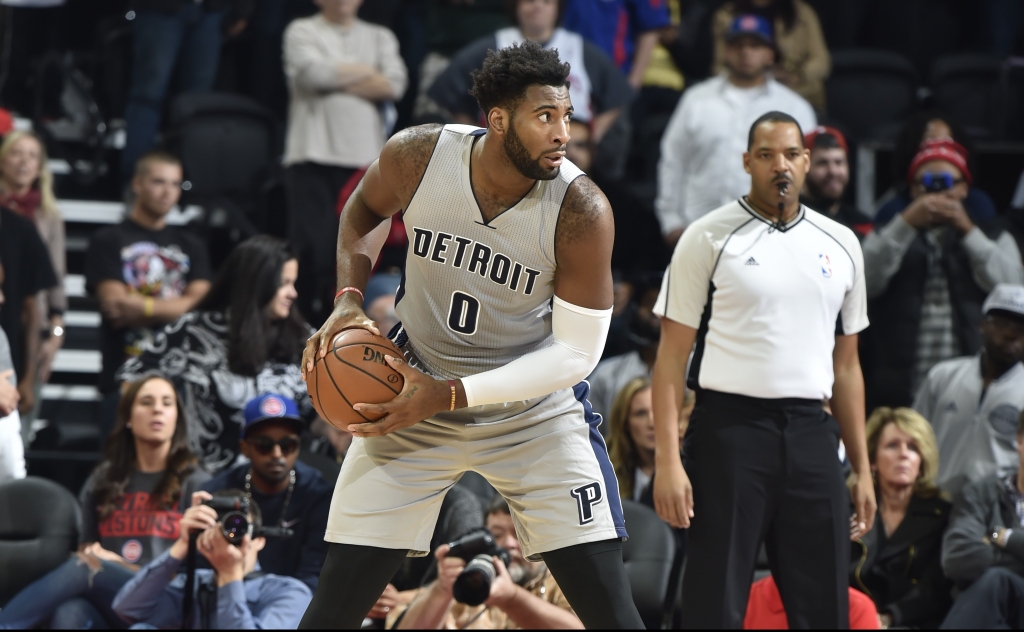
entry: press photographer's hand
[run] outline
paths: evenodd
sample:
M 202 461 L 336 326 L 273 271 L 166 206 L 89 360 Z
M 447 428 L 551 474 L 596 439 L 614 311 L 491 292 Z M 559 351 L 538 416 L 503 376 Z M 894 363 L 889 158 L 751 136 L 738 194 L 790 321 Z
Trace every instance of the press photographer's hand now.
M 438 578 L 434 585 L 434 588 L 445 594 L 448 598 L 453 599 L 452 592 L 454 583 L 465 568 L 466 564 L 465 561 L 457 557 L 446 557 L 451 548 L 446 544 L 439 546 L 435 552 L 435 556 L 437 560 Z
M 234 581 L 243 581 L 245 574 L 244 566 L 246 555 L 252 545 L 252 538 L 248 535 L 244 536 L 239 546 L 230 544 L 217 524 L 203 532 L 197 540 L 197 549 L 209 562 L 216 572 L 218 588 Z
M 518 587 L 512 580 L 504 563 L 499 557 L 495 556 L 491 559 L 495 568 L 496 574 L 492 584 L 489 596 L 485 603 L 488 606 L 496 606 L 501 608 L 511 601 L 515 596 Z
M 216 511 L 202 503 L 213 498 L 210 493 L 203 491 L 197 491 L 192 494 L 192 506 L 187 509 L 179 522 L 179 538 L 172 547 L 170 553 L 175 559 L 183 560 L 187 553 L 189 544 L 190 532 L 202 532 L 217 525 L 218 517 Z

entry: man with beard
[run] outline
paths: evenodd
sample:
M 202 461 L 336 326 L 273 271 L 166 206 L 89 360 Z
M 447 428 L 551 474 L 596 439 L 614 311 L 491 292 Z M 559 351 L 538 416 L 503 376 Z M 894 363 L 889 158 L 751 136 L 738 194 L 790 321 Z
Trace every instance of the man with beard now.
M 661 152 L 658 168 L 658 189 L 655 206 L 666 241 L 673 246 L 686 226 L 713 210 L 746 194 L 749 187 L 749 180 L 740 157 L 746 148 L 747 132 L 751 123 L 768 111 L 782 111 L 794 117 L 803 129 L 812 129 L 816 124 L 816 116 L 810 104 L 795 92 L 775 80 L 770 73 L 777 56 L 772 24 L 763 17 L 748 14 L 737 16 L 726 34 L 724 57 L 727 72 L 687 89 L 671 118 L 661 141 Z
M 829 217 L 850 229 L 861 238 L 867 235 L 873 227 L 872 220 L 856 208 L 843 200 L 849 179 L 848 147 L 845 137 L 838 129 L 827 126 L 820 126 L 805 135 L 805 144 L 810 153 L 810 167 L 801 196 L 801 203 Z
M 508 567 L 499 559 L 493 560 L 496 572 L 488 598 L 483 605 L 474 607 L 457 602 L 453 596 L 453 585 L 466 566 L 465 560 L 448 556 L 450 546 L 442 545 L 434 552 L 438 567 L 438 579 L 425 586 L 409 604 L 408 609 L 397 610 L 388 618 L 387 629 L 465 629 L 471 625 L 475 629 L 579 629 L 583 627 L 545 564 L 526 560 L 518 538 L 509 507 L 503 498 L 496 496 L 488 507 L 486 525 L 497 545 L 508 552 L 510 559 Z
M 473 76 L 472 93 L 486 114 L 486 130 L 462 125 L 412 127 L 391 138 L 345 206 L 338 237 L 338 290 L 334 312 L 307 344 L 302 364 L 306 376 L 340 330 L 356 327 L 379 331 L 363 310 L 362 296 L 393 215 L 403 210 L 411 244 L 395 310 L 401 322 L 389 335 L 405 356 L 385 360 L 405 378 L 402 393 L 386 404 L 355 403 L 355 409 L 372 421 L 346 426 L 355 436 L 336 487 L 326 533 L 330 547 L 318 589 L 301 626 L 358 628 L 406 556 L 426 555 L 438 512 L 447 490 L 469 470 L 483 475 L 509 503 L 525 559 L 544 561 L 582 622 L 590 627 L 639 628 L 643 625 L 633 602 L 622 559 L 621 542 L 626 534 L 614 473 L 587 397 L 585 378 L 598 363 L 611 319 L 613 217 L 605 195 L 565 156 L 572 106 L 568 87 L 569 66 L 539 44 L 529 41 L 491 53 Z
M 998 284 L 983 304 L 983 319 L 980 326 L 983 347 L 977 355 L 952 359 L 939 363 L 930 370 L 915 399 L 913 408 L 933 425 L 939 449 L 939 471 L 936 483 L 954 498 L 966 484 L 992 476 L 1003 477 L 1018 466 L 1016 421 L 1024 408 L 1024 298 L 1024 285 Z
M 291 529 L 291 537 L 270 537 L 257 557 L 264 572 L 297 578 L 315 591 L 327 551 L 327 545 L 322 536 L 326 528 L 332 488 L 319 471 L 298 461 L 302 423 L 296 403 L 288 397 L 274 394 L 265 394 L 249 401 L 244 410 L 245 424 L 240 442 L 240 453 L 250 461 L 225 471 L 205 483 L 201 489 L 211 492 L 232 489 L 243 489 L 259 507 L 265 526 Z

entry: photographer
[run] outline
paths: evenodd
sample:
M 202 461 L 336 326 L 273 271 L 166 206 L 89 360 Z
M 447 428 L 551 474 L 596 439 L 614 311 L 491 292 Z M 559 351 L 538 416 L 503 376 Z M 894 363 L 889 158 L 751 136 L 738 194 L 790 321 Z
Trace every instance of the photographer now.
M 333 488 L 317 470 L 298 461 L 303 424 L 296 403 L 283 395 L 265 394 L 251 400 L 245 406 L 240 451 L 249 461 L 223 472 L 203 485 L 202 489 L 211 492 L 226 489 L 243 489 L 259 508 L 265 524 L 290 529 L 290 537 L 270 539 L 257 556 L 263 571 L 297 578 L 315 591 L 328 548 L 324 536 Z
M 924 142 L 905 173 L 913 201 L 899 214 L 869 235 L 863 243 L 865 278 L 872 327 L 862 341 L 868 411 L 880 405 L 895 407 L 908 406 L 933 365 L 948 359 L 976 354 L 981 345 L 982 302 L 997 283 L 1024 284 L 1020 252 L 1011 236 L 981 217 L 972 217 L 964 207 L 972 182 L 966 149 L 949 139 Z
M 241 490 L 227 490 L 217 493 L 218 498 L 236 498 L 243 507 L 248 506 L 247 521 L 251 529 L 231 532 L 230 526 L 238 524 L 238 514 L 223 516 L 203 502 L 215 497 L 201 490 L 192 494 L 192 505 L 181 519 L 180 537 L 169 550 L 139 571 L 118 593 L 113 602 L 113 611 L 130 624 L 140 623 L 161 628 L 181 628 L 184 596 L 184 577 L 175 577 L 189 550 L 190 532 L 201 531 L 195 542 L 196 549 L 209 563 L 214 570 L 196 570 L 191 628 L 222 629 L 295 629 L 311 598 L 311 590 L 295 578 L 253 572 L 258 570 L 257 556 L 266 544 L 259 507 Z M 235 544 L 228 540 L 229 532 L 239 540 Z
M 466 561 L 449 553 L 450 545 L 442 545 L 435 551 L 438 567 L 438 579 L 424 588 L 406 610 L 396 609 L 388 620 L 388 627 L 400 629 L 577 629 L 584 628 L 543 562 L 527 562 L 523 556 L 508 505 L 501 496 L 496 496 L 487 508 L 486 525 L 494 537 L 494 543 L 507 551 L 511 562 L 507 567 L 496 554 L 492 559 L 495 573 L 487 599 L 482 606 L 473 607 L 455 601 L 453 586 L 466 567 Z

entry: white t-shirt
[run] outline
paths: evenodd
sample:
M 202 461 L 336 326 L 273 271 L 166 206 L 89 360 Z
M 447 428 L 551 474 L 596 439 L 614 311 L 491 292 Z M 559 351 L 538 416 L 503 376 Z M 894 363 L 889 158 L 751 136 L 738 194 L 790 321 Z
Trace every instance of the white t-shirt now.
M 796 217 L 779 230 L 741 199 L 721 207 L 693 223 L 683 234 L 676 247 L 654 311 L 661 316 L 699 330 L 688 380 L 689 387 L 770 399 L 783 398 L 821 399 L 831 397 L 834 378 L 832 357 L 836 335 L 853 335 L 868 326 L 862 251 L 853 231 L 802 205 Z

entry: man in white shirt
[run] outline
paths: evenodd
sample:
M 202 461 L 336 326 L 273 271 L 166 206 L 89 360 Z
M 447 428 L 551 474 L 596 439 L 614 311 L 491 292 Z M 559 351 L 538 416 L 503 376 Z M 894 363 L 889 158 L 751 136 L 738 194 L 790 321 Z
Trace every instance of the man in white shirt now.
M 932 368 L 917 394 L 913 408 L 932 423 L 939 448 L 938 486 L 954 497 L 966 484 L 993 476 L 1004 477 L 1018 467 L 1019 459 L 1016 446 L 1018 417 L 1024 408 L 1024 310 L 1024 285 L 998 284 L 983 305 L 984 318 L 981 324 L 982 348 L 979 354 L 943 361 Z
M 796 119 L 782 112 L 769 112 L 753 123 L 743 161 L 750 175 L 750 194 L 701 217 L 684 232 L 677 245 L 654 311 L 662 316 L 660 345 L 653 373 L 653 404 L 657 439 L 654 492 L 656 511 L 674 527 L 688 528 L 688 558 L 682 589 L 684 629 L 742 627 L 758 551 L 763 541 L 791 629 L 847 628 L 849 539 L 866 532 L 874 521 L 875 501 L 865 440 L 864 390 L 857 349 L 858 334 L 868 326 L 863 260 L 858 240 L 850 229 L 801 205 L 796 198 L 809 169 L 809 155 Z M 679 458 L 679 418 L 685 384 L 696 391 L 696 404 L 684 437 L 685 469 Z M 841 436 L 856 478 L 848 491 L 836 456 Z M 832 415 L 822 409 L 824 399 L 831 399 Z M 687 376 L 687 355 L 696 346 Z M 851 495 L 857 519 L 850 522 Z
M 773 79 L 769 71 L 777 59 L 771 23 L 759 16 L 741 15 L 735 19 L 726 37 L 725 61 L 728 72 L 692 87 L 684 95 L 676 109 L 662 138 L 658 177 L 658 191 L 655 206 L 664 236 L 670 245 L 675 243 L 686 226 L 707 213 L 744 195 L 750 183 L 741 158 L 746 148 L 748 130 L 755 119 L 769 111 L 782 111 L 794 117 L 803 129 L 812 130 L 816 124 L 816 116 L 810 104 L 796 93 Z

